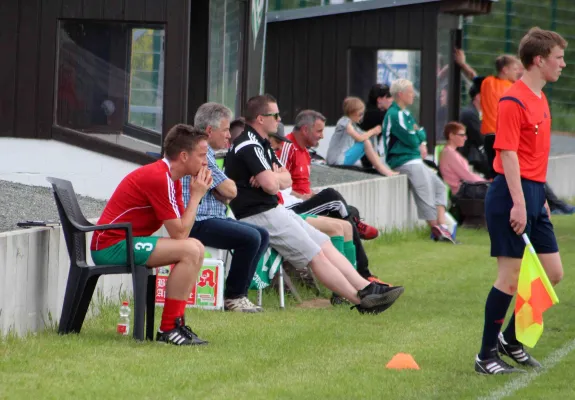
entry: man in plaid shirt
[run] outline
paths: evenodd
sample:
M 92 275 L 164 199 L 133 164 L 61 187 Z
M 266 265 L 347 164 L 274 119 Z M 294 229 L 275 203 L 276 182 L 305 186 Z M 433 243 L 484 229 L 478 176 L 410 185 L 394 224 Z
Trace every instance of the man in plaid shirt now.
M 254 305 L 247 297 L 248 288 L 253 278 L 258 262 L 269 246 L 269 233 L 264 229 L 248 223 L 237 221 L 226 216 L 227 204 L 236 197 L 237 191 L 236 184 L 217 167 L 214 150 L 228 149 L 230 136 L 230 124 L 232 113 L 227 107 L 217 103 L 205 103 L 197 110 L 194 120 L 194 126 L 208 133 L 208 166 L 212 174 L 213 183 L 203 198 L 197 210 L 195 222 L 190 233 L 190 237 L 197 239 L 206 246 L 229 250 L 234 250 L 234 254 L 225 286 L 224 297 L 225 310 L 252 313 L 262 311 L 261 307 Z M 189 186 L 189 180 L 194 178 L 186 175 L 182 180 L 184 205 L 190 200 Z

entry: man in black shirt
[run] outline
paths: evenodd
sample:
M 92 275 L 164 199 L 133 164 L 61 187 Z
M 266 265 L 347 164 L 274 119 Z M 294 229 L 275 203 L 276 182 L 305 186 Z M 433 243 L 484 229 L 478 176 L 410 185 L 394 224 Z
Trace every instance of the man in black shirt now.
M 484 148 L 484 136 L 481 132 L 481 120 L 480 116 L 481 108 L 481 100 L 480 89 L 483 78 L 475 77 L 474 82 L 469 91 L 469 95 L 471 100 L 470 104 L 462 109 L 460 115 L 460 121 L 466 128 L 467 139 L 464 146 L 459 150 L 462 154 L 474 168 L 477 171 L 488 177 L 490 176 L 490 168 Z
M 382 126 L 384 118 L 388 108 L 392 105 L 393 99 L 390 93 L 388 86 L 383 84 L 374 84 L 370 90 L 363 119 L 360 124 L 360 128 L 367 132 L 369 130 L 377 126 Z M 383 143 L 382 145 L 383 132 L 382 132 L 373 138 L 373 147 L 379 151 L 383 151 Z M 361 161 L 364 168 L 371 168 L 372 165 L 365 155 L 361 160 Z
M 329 289 L 355 304 L 359 312 L 366 313 L 378 313 L 388 308 L 403 292 L 403 286 L 390 287 L 376 282 L 370 282 L 360 276 L 351 264 L 332 244 L 328 236 L 318 231 L 293 212 L 278 204 L 278 192 L 291 186 L 291 176 L 275 155 L 268 140 L 269 135 L 277 132 L 279 120 L 279 110 L 276 100 L 267 94 L 250 98 L 247 104 L 245 114 L 246 126 L 244 131 L 234 142 L 226 158 L 226 173 L 230 179 L 235 180 L 238 190 L 237 197 L 229 204 L 237 219 L 265 228 L 269 233 L 271 246 L 296 268 L 303 269 L 309 265 L 317 278 Z

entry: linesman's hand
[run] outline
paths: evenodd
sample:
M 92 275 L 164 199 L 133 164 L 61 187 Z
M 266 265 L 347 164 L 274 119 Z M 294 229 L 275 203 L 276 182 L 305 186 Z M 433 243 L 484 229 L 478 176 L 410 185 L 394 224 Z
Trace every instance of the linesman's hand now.
M 521 235 L 524 231 L 527 223 L 526 208 L 524 204 L 513 205 L 510 214 L 510 223 L 512 228 L 517 235 Z

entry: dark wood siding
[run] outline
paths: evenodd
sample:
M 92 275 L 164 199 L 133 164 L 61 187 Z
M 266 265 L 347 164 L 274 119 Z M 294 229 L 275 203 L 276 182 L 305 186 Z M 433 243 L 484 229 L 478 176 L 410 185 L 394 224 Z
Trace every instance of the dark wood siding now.
M 191 8 L 190 33 L 189 31 L 190 43 L 193 43 L 194 49 L 190 52 L 189 67 L 188 102 L 188 121 L 191 123 L 199 106 L 206 102 L 208 97 L 208 64 L 209 42 L 209 1 L 191 1 Z
M 265 91 L 277 97 L 283 121 L 290 125 L 298 111 L 307 108 L 313 108 L 325 114 L 332 126 L 341 115 L 341 103 L 348 94 L 349 52 L 351 48 L 420 50 L 422 66 L 421 87 L 421 123 L 426 126 L 434 126 L 435 116 L 435 69 L 437 42 L 437 16 L 440 8 L 436 2 L 417 5 L 315 17 L 268 23 L 268 31 L 265 66 Z
M 13 136 L 14 130 L 14 121 L 16 106 L 15 100 L 16 94 L 16 84 L 18 75 L 17 60 L 19 20 L 19 4 L 15 1 L 0 1 L 0 24 L 2 31 L 0 35 L 0 49 L 4 55 L 0 64 L 0 137 L 5 136 Z

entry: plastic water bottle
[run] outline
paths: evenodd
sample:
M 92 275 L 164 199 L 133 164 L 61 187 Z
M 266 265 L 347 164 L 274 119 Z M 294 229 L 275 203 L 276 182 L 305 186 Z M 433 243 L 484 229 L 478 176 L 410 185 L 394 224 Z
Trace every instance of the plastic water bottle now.
M 117 333 L 125 336 L 129 334 L 130 324 L 130 314 L 131 310 L 130 310 L 128 301 L 123 301 L 122 305 L 119 312 L 120 314 L 119 320 L 117 326 Z

